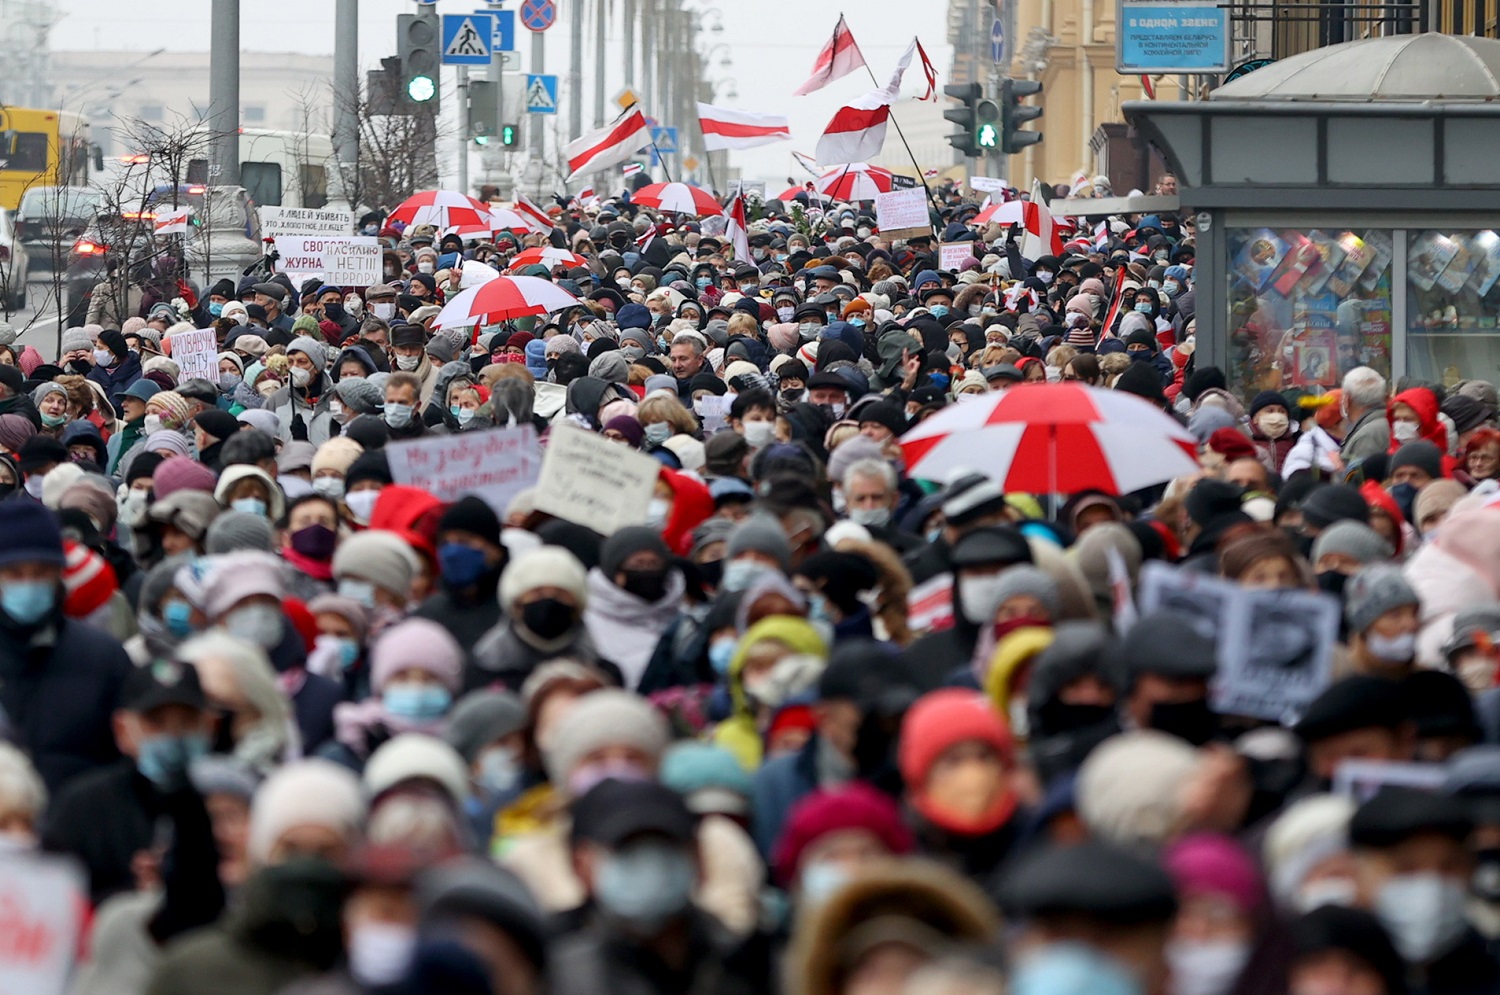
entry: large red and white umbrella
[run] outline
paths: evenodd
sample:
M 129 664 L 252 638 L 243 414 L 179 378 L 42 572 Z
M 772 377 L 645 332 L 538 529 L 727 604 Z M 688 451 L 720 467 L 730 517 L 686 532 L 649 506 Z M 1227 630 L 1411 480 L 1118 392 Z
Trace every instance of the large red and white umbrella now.
M 815 190 L 810 190 L 803 186 L 793 186 L 779 194 L 774 198 L 786 202 L 794 200 L 798 194 L 806 194 L 810 200 L 823 201 L 833 199 Z
M 1019 385 L 947 407 L 903 435 L 900 440 L 910 477 L 941 480 L 960 470 L 983 472 L 1009 491 L 1037 494 L 1070 494 L 1090 488 L 1121 495 L 1197 471 L 1197 440 L 1172 417 L 1134 394 L 1071 383 Z
M 474 198 L 452 191 L 424 191 L 409 197 L 394 209 L 387 218 L 387 224 L 402 223 L 409 227 L 417 225 L 429 224 L 440 230 L 451 228 L 492 230 L 489 205 Z
M 512 269 L 535 265 L 545 265 L 549 270 L 558 265 L 570 267 L 586 267 L 590 264 L 587 259 L 568 250 L 553 246 L 527 248 L 511 260 L 509 265 Z
M 861 162 L 837 165 L 824 172 L 815 183 L 817 191 L 839 201 L 872 200 L 877 194 L 890 192 L 894 185 L 893 174 L 888 170 Z
M 723 214 L 723 210 L 711 193 L 702 189 L 680 182 L 649 184 L 631 194 L 631 203 L 664 211 L 702 216 Z
M 462 237 L 485 237 L 502 231 L 524 236 L 532 230 L 524 218 L 515 211 L 497 206 L 489 206 L 489 219 L 473 223 L 456 225 L 445 230 L 444 235 L 450 232 L 458 234 Z
M 992 222 L 1003 225 L 1008 224 L 1025 224 L 1024 211 L 1026 202 L 1018 200 L 993 203 L 977 214 L 970 223 L 977 226 Z
M 479 286 L 463 290 L 447 303 L 433 321 L 433 328 L 468 328 L 478 325 L 491 325 L 518 318 L 546 314 L 583 304 L 578 298 L 558 285 L 539 277 L 517 276 L 500 276 Z

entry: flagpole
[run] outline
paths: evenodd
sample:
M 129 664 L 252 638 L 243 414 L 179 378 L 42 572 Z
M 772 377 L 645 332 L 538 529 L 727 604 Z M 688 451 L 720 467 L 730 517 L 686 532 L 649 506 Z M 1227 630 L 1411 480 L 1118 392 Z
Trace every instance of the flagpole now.
M 704 159 L 710 184 L 710 190 L 717 199 L 717 185 L 712 164 L 712 153 L 708 151 L 704 151 Z
M 922 184 L 930 205 L 939 206 L 913 153 L 895 116 L 893 109 L 888 119 L 895 129 L 913 165 L 918 181 Z M 875 76 L 867 61 L 864 66 L 874 85 L 879 88 L 881 84 Z
M 661 154 L 654 141 L 649 144 L 656 158 L 661 166 L 667 182 L 674 182 L 670 174 L 665 157 Z

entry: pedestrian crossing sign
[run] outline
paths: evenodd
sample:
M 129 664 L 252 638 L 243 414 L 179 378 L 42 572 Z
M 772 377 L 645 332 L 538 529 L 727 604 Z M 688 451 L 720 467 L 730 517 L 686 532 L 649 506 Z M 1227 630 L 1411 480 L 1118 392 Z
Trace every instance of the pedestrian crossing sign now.
M 528 74 L 526 80 L 525 100 L 527 113 L 557 114 L 558 77 L 554 75 L 542 75 Z
M 442 63 L 446 65 L 489 65 L 495 28 L 493 15 L 489 13 L 442 15 Z

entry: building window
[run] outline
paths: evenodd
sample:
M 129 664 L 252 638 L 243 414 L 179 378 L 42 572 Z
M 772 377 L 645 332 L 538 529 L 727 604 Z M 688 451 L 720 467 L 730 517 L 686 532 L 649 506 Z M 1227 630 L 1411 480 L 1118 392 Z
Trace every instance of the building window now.
M 264 105 L 247 105 L 243 108 L 241 117 L 244 124 L 263 124 L 266 120 L 266 109 Z

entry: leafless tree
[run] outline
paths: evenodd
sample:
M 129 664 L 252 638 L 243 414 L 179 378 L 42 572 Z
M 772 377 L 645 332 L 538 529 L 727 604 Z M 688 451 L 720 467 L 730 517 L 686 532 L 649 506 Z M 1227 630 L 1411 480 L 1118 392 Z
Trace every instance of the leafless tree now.
M 368 85 L 362 83 L 355 97 L 354 115 L 358 126 L 360 150 L 357 164 L 334 163 L 346 198 L 356 211 L 378 207 L 392 207 L 418 191 L 434 188 L 438 182 L 436 144 L 449 136 L 449 130 L 422 108 L 411 114 L 387 112 L 399 106 L 399 95 L 394 93 L 371 93 Z M 342 99 L 335 93 L 333 100 Z

